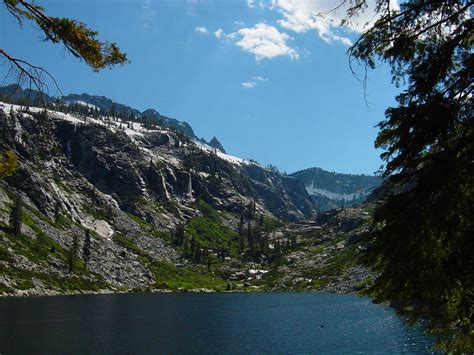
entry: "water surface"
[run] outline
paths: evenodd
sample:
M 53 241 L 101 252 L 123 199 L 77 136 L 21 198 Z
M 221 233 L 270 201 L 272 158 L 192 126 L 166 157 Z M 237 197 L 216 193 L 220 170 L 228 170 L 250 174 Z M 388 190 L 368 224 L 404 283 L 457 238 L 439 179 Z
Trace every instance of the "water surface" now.
M 281 353 L 362 352 L 393 353 L 410 352 L 419 353 L 428 352 L 433 342 L 431 338 L 425 337 L 420 329 L 407 327 L 403 322 L 390 308 L 373 304 L 369 299 L 348 295 L 296 293 L 183 293 L 96 295 L 0 299 L 0 354 L 23 353 L 33 354 L 152 353 L 168 354 L 185 353 Z

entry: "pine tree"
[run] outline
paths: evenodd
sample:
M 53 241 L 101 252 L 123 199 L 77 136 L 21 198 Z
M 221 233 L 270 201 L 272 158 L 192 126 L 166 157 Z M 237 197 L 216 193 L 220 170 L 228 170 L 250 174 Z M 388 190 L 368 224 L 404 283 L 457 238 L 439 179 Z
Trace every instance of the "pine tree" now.
M 10 226 L 12 233 L 13 234 L 17 236 L 21 234 L 23 207 L 23 204 L 21 199 L 18 195 L 14 198 L 13 202 L 13 206 L 10 213 Z
M 75 271 L 75 265 L 77 260 L 78 248 L 78 236 L 74 233 L 72 244 L 69 250 L 68 257 L 68 261 L 69 273 L 71 273 Z
M 82 22 L 67 18 L 61 18 L 47 15 L 44 8 L 35 3 L 24 0 L 3 0 L 5 7 L 18 21 L 20 25 L 25 21 L 33 21 L 44 35 L 44 39 L 53 43 L 62 43 L 67 51 L 77 58 L 82 58 L 95 72 L 118 64 L 124 64 L 128 62 L 126 54 L 122 53 L 116 43 L 102 42 L 97 39 L 98 32 L 90 29 Z M 42 77 L 50 74 L 47 71 L 26 61 L 14 57 L 4 49 L 0 47 L 0 56 L 4 57 L 11 67 L 17 69 L 19 78 L 29 80 L 31 86 L 42 92 L 45 85 Z M 43 95 L 40 95 L 44 105 L 46 105 Z
M 54 209 L 54 219 L 55 223 L 58 223 L 61 215 L 61 206 L 59 201 L 56 201 Z
M 277 241 L 279 240 L 275 241 L 275 248 L 274 250 L 276 255 L 279 256 L 281 253 L 281 246 L 279 241 Z
M 255 250 L 253 234 L 252 233 L 252 228 L 251 223 L 252 222 L 248 221 L 247 228 L 247 239 L 250 250 L 252 254 L 253 254 Z
M 474 35 L 473 2 L 464 0 L 434 1 L 407 0 L 402 2 L 397 10 L 391 9 L 389 0 L 378 0 L 379 19 L 355 43 L 349 50 L 352 62 L 357 61 L 367 68 L 375 68 L 378 61 L 391 65 L 393 81 L 406 83 L 397 98 L 397 104 L 386 110 L 385 118 L 378 126 L 380 130 L 375 145 L 385 150 L 381 156 L 386 163 L 384 170 L 384 182 L 373 219 L 374 225 L 367 261 L 376 269 L 378 275 L 370 292 L 379 301 L 397 300 L 402 309 L 412 309 L 407 313 L 413 322 L 421 319 L 430 320 L 429 327 L 432 332 L 444 335 L 438 339 L 448 347 L 444 350 L 456 352 L 472 352 L 474 348 L 473 340 L 474 312 L 474 232 L 472 222 L 474 218 L 474 182 L 473 71 L 474 54 L 472 44 Z M 357 13 L 366 1 L 354 1 L 353 14 Z
M 196 239 L 193 237 L 192 236 L 190 243 L 188 255 L 191 259 L 195 256 L 194 255 L 196 247 Z
M 91 255 L 91 236 L 90 231 L 88 228 L 86 231 L 84 244 L 83 247 L 83 252 L 82 254 L 84 262 L 84 269 L 86 269 Z
M 184 241 L 184 233 L 185 229 L 183 225 L 184 224 L 179 224 L 176 229 L 175 234 L 175 244 L 179 246 L 183 245 Z
M 244 217 L 242 212 L 240 216 L 240 221 L 238 229 L 239 237 L 239 253 L 241 253 L 243 252 L 245 247 L 244 242 Z
M 291 238 L 291 248 L 294 252 L 297 248 L 297 240 L 295 235 L 292 235 Z

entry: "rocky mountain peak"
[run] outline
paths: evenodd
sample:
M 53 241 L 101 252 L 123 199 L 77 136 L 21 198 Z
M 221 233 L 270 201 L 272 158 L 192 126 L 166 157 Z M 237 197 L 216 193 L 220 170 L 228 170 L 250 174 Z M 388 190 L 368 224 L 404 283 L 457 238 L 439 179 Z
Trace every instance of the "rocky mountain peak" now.
M 222 153 L 226 153 L 226 152 L 223 146 L 218 139 L 214 136 L 208 143 L 208 145 L 214 148 L 219 149 Z

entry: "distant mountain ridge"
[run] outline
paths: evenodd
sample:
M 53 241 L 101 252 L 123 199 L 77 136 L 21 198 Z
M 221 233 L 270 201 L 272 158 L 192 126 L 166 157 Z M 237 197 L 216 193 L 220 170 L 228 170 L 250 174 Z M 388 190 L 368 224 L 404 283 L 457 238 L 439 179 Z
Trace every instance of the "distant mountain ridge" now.
M 381 184 L 382 179 L 376 176 L 366 175 L 341 174 L 341 173 L 330 172 L 317 167 L 313 167 L 293 173 L 292 176 L 300 180 L 304 185 L 307 191 L 321 211 L 323 211 L 334 208 L 340 208 L 342 205 L 349 206 L 362 202 L 374 189 Z
M 147 118 L 152 120 L 164 127 L 173 128 L 191 138 L 198 139 L 192 128 L 187 122 L 182 121 L 162 115 L 156 110 L 151 108 L 141 111 L 124 104 L 115 101 L 107 97 L 103 96 L 91 95 L 86 93 L 78 94 L 71 94 L 56 97 L 45 94 L 41 96 L 37 90 L 23 89 L 20 85 L 12 84 L 13 85 L 0 86 L 0 95 L 15 101 L 29 99 L 31 106 L 41 106 L 42 97 L 45 103 L 57 105 L 62 104 L 69 105 L 77 105 L 86 106 L 92 109 L 97 109 L 102 113 L 114 113 L 128 117 L 133 116 L 139 118 Z
M 70 106 L 74 105 L 78 108 L 87 107 L 85 114 L 95 111 L 101 115 L 118 116 L 127 119 L 132 117 L 157 123 L 161 127 L 173 129 L 198 142 L 202 142 L 209 148 L 214 148 L 222 153 L 226 153 L 222 144 L 215 136 L 208 141 L 196 136 L 191 126 L 187 122 L 168 117 L 161 114 L 156 109 L 150 108 L 142 111 L 118 102 L 104 96 L 91 95 L 86 93 L 78 94 L 73 94 L 57 97 L 45 95 L 41 96 L 37 90 L 23 89 L 17 84 L 0 87 L 0 99 L 5 98 L 16 101 L 28 100 L 30 106 L 42 106 L 38 103 L 44 100 L 46 104 L 57 106 L 63 105 Z M 324 211 L 344 205 L 350 206 L 361 202 L 371 193 L 372 189 L 380 185 L 381 179 L 375 176 L 343 174 L 326 171 L 320 168 L 315 167 L 296 172 L 290 175 L 302 182 L 307 192 L 320 211 Z

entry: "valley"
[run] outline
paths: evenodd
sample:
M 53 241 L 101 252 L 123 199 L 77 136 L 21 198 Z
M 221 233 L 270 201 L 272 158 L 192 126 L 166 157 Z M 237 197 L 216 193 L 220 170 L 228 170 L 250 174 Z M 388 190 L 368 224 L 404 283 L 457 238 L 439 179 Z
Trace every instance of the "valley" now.
M 170 127 L 151 126 L 110 116 L 99 117 L 34 108 L 25 109 L 20 106 L 4 103 L 0 111 L 3 135 L 2 146 L 12 149 L 18 157 L 19 165 L 14 175 L 0 182 L 0 246 L 0 292 L 4 295 L 36 295 L 144 291 L 258 291 L 281 290 L 351 292 L 370 279 L 370 272 L 359 265 L 358 254 L 364 247 L 364 237 L 367 233 L 370 204 L 319 213 L 303 182 L 292 176 L 287 176 L 254 162 L 234 157 Z M 21 230 L 14 234 L 10 228 L 13 209 L 21 206 Z

